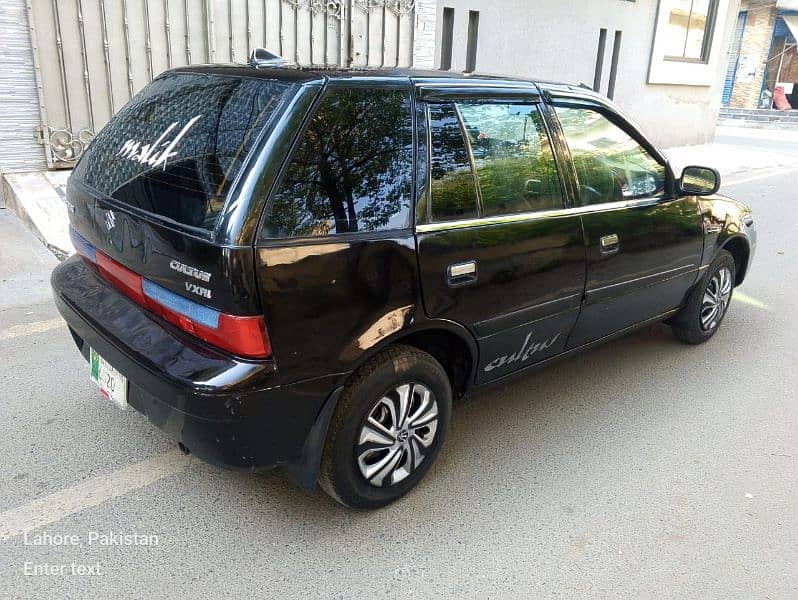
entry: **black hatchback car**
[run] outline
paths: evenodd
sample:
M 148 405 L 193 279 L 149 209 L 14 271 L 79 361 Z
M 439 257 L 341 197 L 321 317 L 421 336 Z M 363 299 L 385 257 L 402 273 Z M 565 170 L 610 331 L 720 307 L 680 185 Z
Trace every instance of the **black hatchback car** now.
M 442 449 L 453 398 L 652 322 L 668 320 L 680 340 L 696 344 L 716 333 L 736 287 L 746 275 L 757 241 L 748 207 L 717 195 L 719 175 L 710 168 L 690 167 L 677 179 L 664 156 L 606 99 L 577 86 L 414 71 L 364 71 L 233 65 L 188 67 L 164 73 L 130 101 L 94 139 L 68 181 L 71 236 L 78 254 L 61 264 L 51 276 L 56 302 L 102 393 L 120 406 L 132 406 L 176 439 L 182 449 L 212 463 L 241 468 L 280 466 L 305 488 L 321 487 L 350 507 L 375 508 L 399 498 L 419 482 Z

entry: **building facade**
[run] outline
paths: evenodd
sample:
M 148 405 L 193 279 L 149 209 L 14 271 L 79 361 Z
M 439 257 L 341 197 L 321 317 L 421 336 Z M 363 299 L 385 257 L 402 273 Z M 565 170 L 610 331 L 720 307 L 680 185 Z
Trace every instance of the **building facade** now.
M 731 48 L 722 104 L 733 108 L 752 109 L 770 109 L 775 103 L 786 109 L 784 104 L 777 102 L 777 97 L 783 94 L 791 104 L 790 108 L 798 111 L 798 89 L 798 52 L 795 47 L 798 36 L 798 0 L 743 0 L 740 5 Z
M 546 0 L 441 0 L 438 7 L 437 64 L 445 69 L 496 73 L 585 84 L 613 98 L 643 129 L 654 141 L 664 146 L 705 143 L 713 138 L 727 66 L 729 44 L 738 12 L 739 0 L 561 0 L 557 3 Z

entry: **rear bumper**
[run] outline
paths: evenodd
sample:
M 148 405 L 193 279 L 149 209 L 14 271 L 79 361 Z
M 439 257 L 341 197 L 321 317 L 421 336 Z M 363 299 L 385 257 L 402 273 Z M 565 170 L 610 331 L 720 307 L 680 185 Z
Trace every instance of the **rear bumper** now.
M 193 454 L 207 462 L 233 468 L 254 468 L 269 467 L 298 459 L 303 454 L 303 445 L 338 377 L 334 375 L 281 386 L 273 360 L 246 361 L 217 350 L 195 339 L 141 308 L 105 282 L 97 272 L 78 257 L 73 257 L 55 268 L 51 279 L 56 306 L 70 328 L 80 351 L 88 359 L 89 348 L 93 348 L 129 380 L 128 401 L 130 406 L 146 415 L 151 422 L 182 444 Z

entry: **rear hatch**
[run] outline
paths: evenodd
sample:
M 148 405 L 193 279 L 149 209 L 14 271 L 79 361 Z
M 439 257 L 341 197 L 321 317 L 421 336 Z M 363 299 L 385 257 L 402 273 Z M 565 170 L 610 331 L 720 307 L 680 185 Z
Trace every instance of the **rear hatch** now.
M 252 247 L 231 245 L 219 225 L 225 212 L 235 201 L 237 179 L 246 171 L 250 157 L 296 90 L 294 84 L 268 79 L 190 72 L 171 72 L 153 81 L 114 117 L 93 140 L 70 177 L 67 193 L 73 241 L 80 255 L 95 265 L 110 283 L 144 307 L 190 333 L 232 353 L 250 358 L 270 355 L 257 292 Z

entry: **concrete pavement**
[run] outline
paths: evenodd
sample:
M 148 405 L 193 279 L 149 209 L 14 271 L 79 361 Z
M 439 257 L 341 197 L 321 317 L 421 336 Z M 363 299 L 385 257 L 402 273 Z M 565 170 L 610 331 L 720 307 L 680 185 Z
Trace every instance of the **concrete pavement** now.
M 48 286 L 50 274 L 58 261 L 25 227 L 10 210 L 0 208 L 0 311 L 16 306 L 28 306 L 40 304 L 50 298 Z
M 738 290 L 722 329 L 708 344 L 689 348 L 674 341 L 665 325 L 654 327 L 474 396 L 455 408 L 450 435 L 439 460 L 419 489 L 395 505 L 374 513 L 351 513 L 320 494 L 306 495 L 276 474 L 233 473 L 174 456 L 172 444 L 137 413 L 119 411 L 98 394 L 64 326 L 38 331 L 32 324 L 58 320 L 43 279 L 35 298 L 0 306 L 0 417 L 4 426 L 0 442 L 0 595 L 7 598 L 124 597 L 435 598 L 795 598 L 798 594 L 798 389 L 798 322 L 794 317 L 798 290 L 798 217 L 793 176 L 787 173 L 729 186 L 722 190 L 752 204 L 761 242 L 748 281 Z M 124 544 L 118 534 L 147 536 L 157 544 Z M 0 283 L 0 297 L 11 297 L 19 285 Z M 57 575 L 28 574 L 45 565 L 61 570 Z M 26 534 L 14 533 L 37 519 L 44 524 Z M 78 545 L 56 545 L 72 534 Z M 88 574 L 63 573 L 74 564 Z

